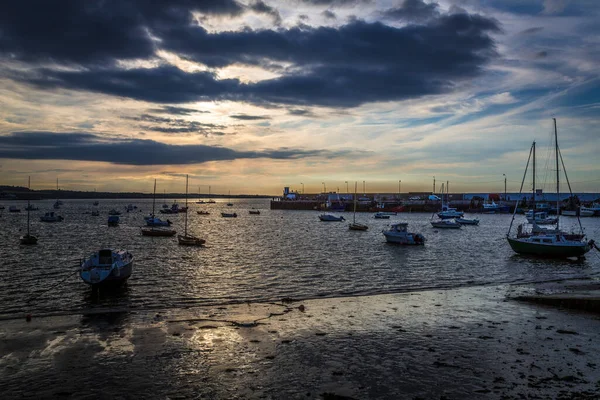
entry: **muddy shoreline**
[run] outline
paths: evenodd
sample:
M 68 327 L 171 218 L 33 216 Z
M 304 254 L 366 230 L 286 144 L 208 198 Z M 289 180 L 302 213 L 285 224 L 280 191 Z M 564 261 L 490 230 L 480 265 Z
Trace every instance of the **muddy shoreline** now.
M 600 398 L 600 371 L 595 354 L 600 350 L 600 324 L 599 315 L 514 301 L 507 298 L 513 289 L 503 285 L 358 297 L 317 299 L 288 303 L 243 304 L 189 309 L 118 312 L 33 318 L 31 322 L 20 319 L 0 322 L 0 390 L 5 398 L 216 398 L 315 399 L 332 398 L 377 399 L 482 398 L 501 399 L 534 398 Z

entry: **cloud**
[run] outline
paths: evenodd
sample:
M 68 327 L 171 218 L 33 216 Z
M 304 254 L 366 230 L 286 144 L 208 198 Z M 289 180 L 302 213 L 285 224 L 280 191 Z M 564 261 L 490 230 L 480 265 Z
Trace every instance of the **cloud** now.
M 173 106 L 161 106 L 163 107 L 152 109 L 147 110 L 151 112 L 170 114 L 175 115 L 189 115 L 197 113 L 210 113 L 209 111 L 205 111 L 188 108 Z
M 276 25 L 280 25 L 282 21 L 281 17 L 278 11 L 274 8 L 266 4 L 261 0 L 257 0 L 250 4 L 249 7 L 252 11 L 270 16 L 273 20 Z
M 257 151 L 240 151 L 224 147 L 203 145 L 172 145 L 151 140 L 137 139 L 113 138 L 108 139 L 94 134 L 78 132 L 41 132 L 14 132 L 8 135 L 0 136 L 0 158 L 22 159 L 29 160 L 67 160 L 105 162 L 116 164 L 133 165 L 180 165 L 240 159 L 253 159 L 264 158 L 282 160 L 291 160 L 316 157 L 340 157 L 352 155 L 357 156 L 363 152 L 344 151 L 306 150 L 284 147 L 276 149 L 268 149 Z
M 421 0 L 404 0 L 400 6 L 395 8 L 391 8 L 381 13 L 382 18 L 409 22 L 420 22 L 439 16 L 438 3 L 426 3 Z
M 544 29 L 543 27 L 532 27 L 519 32 L 519 34 L 525 34 L 525 35 L 538 33 Z
M 158 103 L 182 103 L 225 100 L 242 101 L 258 104 L 316 105 L 335 107 L 352 107 L 371 102 L 400 100 L 452 91 L 460 81 L 472 79 L 480 74 L 485 66 L 495 55 L 495 43 L 488 33 L 500 31 L 497 21 L 478 15 L 455 14 L 441 16 L 421 25 L 413 25 L 397 28 L 377 22 L 372 23 L 356 20 L 338 28 L 328 27 L 311 27 L 256 31 L 248 29 L 242 31 L 210 33 L 200 26 L 174 28 L 161 37 L 161 45 L 185 58 L 213 67 L 222 67 L 235 64 L 260 65 L 287 63 L 292 65 L 280 77 L 242 84 L 238 79 L 218 79 L 215 73 L 208 71 L 186 72 L 174 67 L 162 65 L 154 68 L 133 68 L 101 67 L 73 70 L 38 69 L 15 78 L 44 89 L 63 88 L 101 93 Z
M 337 17 L 335 13 L 333 11 L 329 10 L 325 10 L 320 14 L 322 15 L 327 19 L 336 19 Z
M 244 13 L 244 9 L 236 0 L 205 0 L 201 1 L 183 0 L 161 1 L 110 0 L 96 1 L 61 0 L 57 3 L 41 0 L 23 0 L 3 4 L 0 14 L 0 53 L 12 59 L 81 63 L 111 63 L 118 59 L 141 59 L 153 56 L 155 51 L 155 43 L 149 33 L 170 26 L 191 24 L 193 11 L 209 15 L 236 16 Z
M 295 108 L 297 109 L 288 109 L 288 114 L 296 116 L 314 116 L 313 112 L 311 110 L 305 109 L 299 109 Z
M 268 116 L 251 115 L 241 114 L 238 114 L 234 115 L 230 115 L 230 118 L 241 120 L 263 120 L 270 119 L 270 117 Z
M 222 130 L 227 128 L 227 126 L 223 125 L 208 123 L 204 123 L 197 121 L 192 121 L 181 118 L 174 118 L 164 117 L 147 114 L 143 114 L 138 117 L 122 117 L 122 118 L 136 121 L 153 123 L 162 125 L 139 125 L 139 128 L 146 130 L 170 134 L 185 133 L 193 133 L 207 136 L 211 135 L 222 136 L 227 135 Z
M 298 0 L 304 3 L 317 6 L 337 6 L 341 7 L 350 6 L 354 6 L 358 4 L 365 4 L 372 3 L 374 0 Z

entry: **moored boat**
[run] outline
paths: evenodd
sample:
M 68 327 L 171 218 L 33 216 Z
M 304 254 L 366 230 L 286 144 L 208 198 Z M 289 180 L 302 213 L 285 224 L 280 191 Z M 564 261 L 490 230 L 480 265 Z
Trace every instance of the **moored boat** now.
M 386 213 L 378 212 L 374 214 L 374 218 L 377 219 L 388 219 L 390 218 L 390 214 Z
M 431 221 L 431 225 L 436 228 L 445 229 L 459 229 L 461 228 L 461 224 L 454 221 L 448 219 L 444 219 L 444 220 L 435 221 Z
M 249 210 L 249 214 L 254 215 L 260 215 L 260 210 Z
M 356 221 L 356 217 L 357 195 L 357 182 L 355 182 L 355 190 L 353 200 L 353 222 L 349 224 L 349 230 L 360 231 L 364 231 L 368 230 L 368 226 L 364 224 L 357 223 Z
M 82 261 L 80 269 L 80 277 L 86 283 L 93 286 L 107 285 L 111 284 L 116 285 L 124 283 L 131 275 L 133 270 L 133 255 L 129 252 L 125 250 L 121 250 L 101 249 Z
M 227 218 L 236 218 L 237 216 L 238 215 L 234 212 L 235 213 L 226 213 L 222 212 L 221 215 L 222 217 Z
M 119 224 L 119 216 L 115 215 L 110 215 L 107 222 L 108 224 L 108 226 L 118 226 Z
M 43 222 L 60 222 L 64 220 L 65 219 L 61 216 L 57 215 L 53 212 L 46 212 L 44 216 L 40 217 L 40 220 Z
M 94 210 L 91 212 L 91 216 L 99 216 L 100 214 L 99 210 Z
M 146 225 L 151 227 L 154 226 L 169 226 L 173 223 L 171 221 L 167 219 L 166 221 L 161 220 L 160 218 L 153 217 L 151 218 L 145 219 L 146 221 Z
M 425 245 L 425 238 L 421 233 L 416 233 L 408 232 L 407 228 L 409 223 L 401 222 L 392 225 L 389 230 L 381 231 L 385 237 L 387 242 L 390 243 L 406 245 Z
M 30 212 L 32 209 L 28 198 L 28 206 L 26 207 L 27 213 L 27 233 L 24 235 L 20 237 L 20 244 L 25 245 L 30 245 L 37 244 L 37 237 L 31 235 L 30 230 Z M 30 188 L 30 179 L 29 177 L 28 184 L 28 188 Z
M 16 206 L 12 205 L 9 208 L 9 212 L 15 213 L 20 212 L 21 212 L 21 209 Z
M 319 219 L 324 222 L 338 222 L 343 221 L 345 220 L 343 216 L 340 216 L 338 217 L 331 214 L 321 214 L 320 216 L 319 214 Z
M 178 235 L 178 241 L 179 245 L 194 246 L 200 246 L 204 244 L 206 240 L 194 236 L 188 233 L 187 226 L 188 228 L 188 216 L 186 211 L 185 219 L 185 226 L 183 235 Z M 186 197 L 185 208 L 187 212 L 188 205 L 187 207 L 188 200 L 188 176 L 186 173 Z
M 107 213 L 110 215 L 116 216 L 121 215 L 121 212 L 114 209 L 112 209 Z
M 162 227 L 141 227 L 141 232 L 143 236 L 148 236 L 165 237 L 174 236 L 177 232 L 173 229 L 166 228 Z
M 207 215 L 211 214 L 207 211 L 200 210 L 196 212 L 198 213 L 196 214 L 201 215 Z

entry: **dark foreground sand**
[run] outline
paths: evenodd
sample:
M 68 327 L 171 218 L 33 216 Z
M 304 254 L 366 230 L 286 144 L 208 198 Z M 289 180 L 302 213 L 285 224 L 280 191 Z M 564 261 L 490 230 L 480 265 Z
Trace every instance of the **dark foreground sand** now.
M 180 310 L 113 312 L 103 314 L 53 317 L 0 321 L 0 391 L 2 399 L 25 398 L 86 398 L 127 399 L 132 398 L 305 399 L 340 398 L 373 399 L 513 399 L 528 398 L 600 399 L 600 323 L 598 315 L 506 300 L 508 287 L 502 286 L 362 297 L 312 300 L 282 304 L 253 304 Z

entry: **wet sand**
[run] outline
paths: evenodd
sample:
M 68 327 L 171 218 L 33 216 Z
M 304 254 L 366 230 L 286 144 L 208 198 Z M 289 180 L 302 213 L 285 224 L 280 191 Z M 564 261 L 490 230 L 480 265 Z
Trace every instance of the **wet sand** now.
M 600 363 L 596 355 L 600 349 L 600 323 L 598 315 L 508 300 L 513 288 L 498 286 L 429 291 L 361 297 L 307 300 L 288 303 L 248 304 L 178 310 L 108 312 L 95 314 L 45 317 L 33 316 L 31 323 L 21 319 L 0 322 L 0 390 L 3 398 L 133 398 L 304 399 L 343 398 L 366 399 L 452 399 L 475 398 L 507 399 L 536 398 L 592 399 L 600 397 Z

